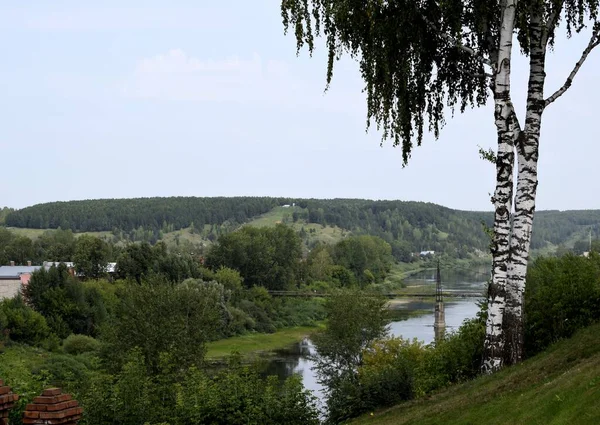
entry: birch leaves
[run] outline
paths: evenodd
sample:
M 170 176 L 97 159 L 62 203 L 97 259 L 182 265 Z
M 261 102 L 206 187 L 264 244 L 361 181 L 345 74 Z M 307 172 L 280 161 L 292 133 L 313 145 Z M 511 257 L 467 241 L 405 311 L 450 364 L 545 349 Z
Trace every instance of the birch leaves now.
M 447 112 L 486 104 L 491 94 L 495 105 L 494 121 L 497 129 L 496 189 L 492 200 L 495 212 L 492 280 L 489 292 L 487 333 L 483 371 L 489 373 L 522 359 L 523 297 L 537 187 L 537 159 L 542 115 L 545 108 L 565 92 L 590 53 L 600 42 L 600 27 L 598 23 L 598 0 L 282 0 L 281 7 L 284 28 L 295 33 L 298 51 L 306 45 L 310 53 L 314 50 L 316 37 L 323 35 L 328 52 L 327 85 L 332 81 L 335 63 L 345 52 L 357 60 L 364 81 L 367 100 L 367 120 L 381 130 L 383 139 L 389 139 L 402 149 L 404 165 L 408 162 L 414 144 L 420 145 L 426 129 L 438 137 Z M 546 69 L 545 54 L 552 45 L 559 27 L 564 27 L 567 36 L 587 28 L 593 30 L 590 42 L 563 86 L 548 98 L 543 98 Z M 526 116 L 522 127 L 512 105 L 511 68 L 515 34 L 520 50 L 530 58 Z M 513 168 L 517 166 L 517 181 L 513 182 Z

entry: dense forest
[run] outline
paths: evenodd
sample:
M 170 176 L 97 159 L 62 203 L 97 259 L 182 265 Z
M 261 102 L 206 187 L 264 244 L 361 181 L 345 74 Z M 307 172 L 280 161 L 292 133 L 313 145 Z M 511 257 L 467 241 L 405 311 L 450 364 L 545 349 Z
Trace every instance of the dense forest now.
M 434 250 L 461 258 L 475 251 L 487 252 L 489 240 L 482 225 L 492 226 L 492 212 L 459 211 L 430 203 L 397 201 L 378 201 L 355 199 L 304 199 L 257 197 L 218 197 L 212 198 L 173 197 L 167 198 L 109 199 L 46 203 L 17 210 L 3 210 L 5 225 L 10 227 L 44 229 L 70 229 L 75 232 L 108 231 L 132 241 L 145 240 L 153 243 L 161 239 L 163 233 L 190 227 L 212 241 L 278 206 L 289 205 L 289 211 L 284 222 L 338 227 L 352 232 L 357 235 L 366 234 L 379 237 L 390 243 L 395 259 L 408 261 L 412 253 L 424 250 Z M 532 246 L 536 249 L 564 244 L 572 246 L 575 242 L 586 238 L 590 231 L 596 238 L 600 229 L 600 210 L 580 211 L 540 211 L 536 213 Z

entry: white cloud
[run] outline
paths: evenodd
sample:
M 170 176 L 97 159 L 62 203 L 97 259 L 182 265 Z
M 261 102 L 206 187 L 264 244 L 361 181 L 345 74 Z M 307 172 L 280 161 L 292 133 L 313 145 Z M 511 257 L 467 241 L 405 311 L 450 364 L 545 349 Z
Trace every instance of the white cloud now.
M 364 101 L 358 90 L 323 96 L 324 81 L 319 74 L 319 82 L 309 80 L 310 77 L 296 74 L 288 64 L 282 61 L 273 59 L 265 60 L 256 53 L 248 57 L 235 56 L 217 59 L 201 59 L 193 57 L 180 49 L 173 49 L 169 52 L 140 60 L 126 85 L 125 93 L 129 96 L 149 99 L 185 101 L 232 102 L 240 103 L 297 106 L 309 105 L 313 107 L 341 110 L 355 109 L 356 104 L 363 109 Z

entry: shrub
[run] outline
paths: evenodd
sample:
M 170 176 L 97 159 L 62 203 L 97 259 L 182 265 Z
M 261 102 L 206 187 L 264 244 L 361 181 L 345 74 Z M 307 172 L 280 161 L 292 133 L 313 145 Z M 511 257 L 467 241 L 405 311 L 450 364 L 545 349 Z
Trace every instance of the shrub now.
M 76 355 L 88 352 L 94 352 L 100 350 L 100 342 L 93 338 L 85 335 L 76 334 L 72 334 L 63 341 L 63 349 L 66 354 Z
M 76 358 L 71 356 L 58 354 L 51 356 L 40 366 L 33 369 L 33 373 L 38 375 L 45 376 L 49 384 L 64 388 L 68 391 L 77 391 L 86 383 L 89 372 L 85 364 L 81 362 Z
M 172 425 L 202 424 L 227 425 L 276 425 L 280 424 L 295 425 L 314 425 L 319 424 L 315 398 L 303 388 L 298 375 L 288 379 L 282 385 L 277 377 L 263 379 L 256 368 L 241 365 L 239 358 L 234 358 L 228 367 L 213 375 L 191 366 L 183 376 L 183 380 L 173 385 L 159 373 L 148 377 L 141 350 L 133 349 L 122 371 L 113 377 L 104 375 L 95 377 L 82 400 L 87 416 L 87 425 L 104 425 L 113 424 L 136 425 L 146 423 L 168 423 Z
M 422 371 L 417 388 L 419 393 L 426 393 L 453 383 L 460 382 L 474 378 L 480 373 L 485 335 L 485 318 L 481 315 L 473 319 L 465 320 L 457 332 L 452 333 L 436 343 L 434 348 L 427 351 L 423 359 Z
M 44 317 L 27 306 L 21 296 L 3 300 L 0 304 L 0 310 L 3 317 L 0 321 L 0 325 L 3 327 L 0 332 L 5 335 L 13 341 L 33 345 L 39 345 L 44 340 L 50 336 L 50 329 Z
M 310 425 L 319 423 L 315 397 L 303 388 L 300 378 L 296 376 L 289 378 L 281 385 L 277 377 L 273 376 L 266 379 L 261 378 L 256 369 L 241 365 L 238 359 L 234 359 L 227 369 L 212 377 L 197 369 L 192 369 L 186 374 L 186 378 L 177 393 L 178 407 L 175 415 L 177 424 L 208 423 L 217 425 L 268 424 Z
M 358 380 L 361 390 L 362 408 L 363 412 L 377 407 L 393 405 L 400 401 L 411 399 L 417 390 L 416 385 L 420 371 L 420 366 L 427 350 L 421 343 L 416 340 L 412 342 L 397 338 L 392 338 L 377 342 L 365 352 L 363 365 L 358 368 Z
M 592 253 L 590 258 L 568 255 L 558 258 L 540 258 L 535 261 L 528 270 L 527 283 L 525 295 L 525 350 L 528 357 L 541 351 L 555 341 L 572 336 L 574 332 L 600 319 L 600 255 Z

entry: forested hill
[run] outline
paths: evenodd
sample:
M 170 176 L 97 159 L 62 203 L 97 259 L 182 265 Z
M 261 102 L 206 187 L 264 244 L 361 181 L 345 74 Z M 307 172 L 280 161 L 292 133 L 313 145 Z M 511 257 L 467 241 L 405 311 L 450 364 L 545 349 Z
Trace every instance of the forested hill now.
M 128 231 L 141 227 L 152 230 L 161 229 L 165 224 L 170 225 L 176 230 L 182 228 L 189 227 L 191 223 L 198 227 L 208 224 L 222 224 L 227 220 L 242 223 L 254 217 L 267 212 L 279 205 L 287 203 L 289 199 L 262 197 L 215 197 L 211 198 L 181 197 L 157 198 L 106 199 L 45 203 L 36 205 L 9 213 L 5 220 L 7 226 L 42 229 L 53 228 L 71 229 L 76 232 L 105 231 L 116 229 Z
M 106 199 L 47 203 L 7 212 L 5 219 L 6 226 L 25 228 L 48 229 L 56 228 L 71 229 L 76 232 L 113 231 L 131 232 L 141 228 L 156 234 L 191 227 L 198 229 L 222 229 L 214 234 L 221 234 L 224 229 L 234 229 L 247 222 L 278 207 L 289 205 L 283 218 L 283 222 L 314 224 L 337 227 L 357 233 L 364 233 L 379 236 L 390 242 L 395 249 L 407 252 L 422 250 L 437 250 L 459 254 L 476 250 L 487 251 L 489 240 L 484 231 L 481 222 L 491 227 L 493 216 L 491 212 L 472 212 L 455 210 L 430 203 L 397 201 L 377 201 L 357 199 L 303 199 L 260 197 L 217 197 L 209 198 L 187 197 L 164 198 Z M 596 210 L 581 211 L 541 211 L 536 213 L 532 246 L 539 249 L 547 244 L 555 245 L 583 238 L 591 229 L 596 236 L 600 227 L 600 211 Z

